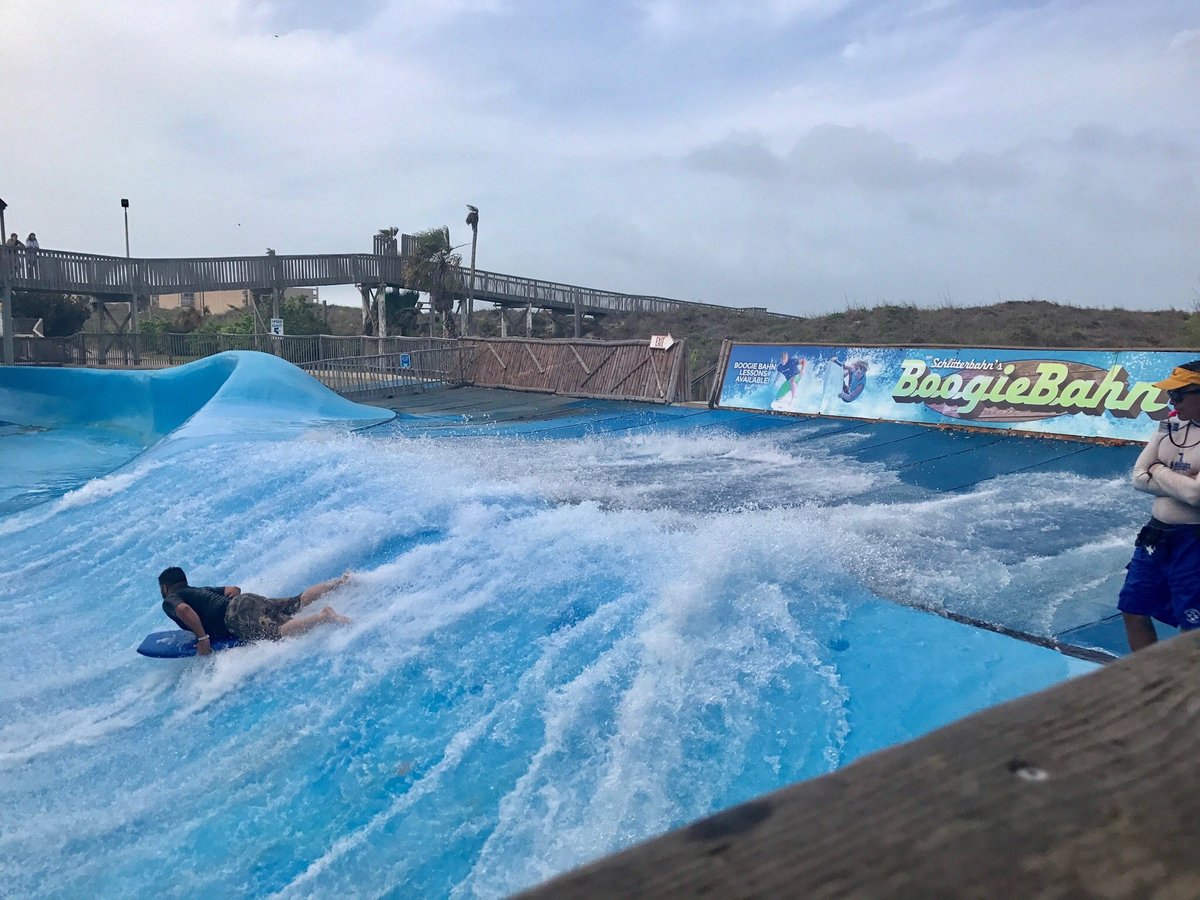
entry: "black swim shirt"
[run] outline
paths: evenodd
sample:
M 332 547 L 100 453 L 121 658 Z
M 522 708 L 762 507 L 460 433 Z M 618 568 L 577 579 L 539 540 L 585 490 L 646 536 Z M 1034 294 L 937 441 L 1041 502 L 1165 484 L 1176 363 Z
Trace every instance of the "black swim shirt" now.
M 172 590 L 163 601 L 162 606 L 164 612 L 183 629 L 190 630 L 176 613 L 176 604 L 183 603 L 191 607 L 199 617 L 206 632 L 212 641 L 227 639 L 231 636 L 225 625 L 225 617 L 228 601 L 224 594 L 224 587 L 201 587 L 183 586 Z

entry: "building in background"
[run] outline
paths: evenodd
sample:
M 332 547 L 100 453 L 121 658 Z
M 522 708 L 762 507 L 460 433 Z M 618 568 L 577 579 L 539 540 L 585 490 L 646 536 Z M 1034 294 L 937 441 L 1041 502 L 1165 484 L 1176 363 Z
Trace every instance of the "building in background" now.
M 163 309 L 194 309 L 202 313 L 217 314 L 232 310 L 249 308 L 253 298 L 253 291 L 248 289 L 234 290 L 205 291 L 152 295 L 151 307 Z M 319 302 L 319 287 L 297 287 L 286 289 L 285 295 L 289 297 L 296 296 L 304 297 L 315 303 Z

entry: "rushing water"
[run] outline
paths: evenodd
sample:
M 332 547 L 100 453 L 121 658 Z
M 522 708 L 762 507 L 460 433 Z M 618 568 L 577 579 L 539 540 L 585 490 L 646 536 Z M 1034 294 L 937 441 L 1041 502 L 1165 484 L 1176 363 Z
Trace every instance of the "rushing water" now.
M 0 390 L 0 451 L 26 461 L 8 472 L 0 521 L 0 675 L 4 700 L 0 736 L 0 884 L 15 896 L 380 896 L 497 896 L 532 884 L 586 860 L 1089 668 L 1055 653 L 904 607 L 905 602 L 945 605 L 1041 633 L 1107 593 L 1125 558 L 1128 526 L 1140 511 L 1116 479 L 1045 472 L 998 477 L 954 494 L 906 493 L 894 465 L 849 460 L 853 434 L 814 446 L 786 427 L 750 433 L 647 416 L 641 427 L 567 438 L 483 428 L 422 428 L 413 419 L 366 428 L 372 412 L 327 398 L 285 364 L 240 356 L 203 390 L 190 421 L 145 429 L 138 440 L 92 423 L 24 422 Z M 190 660 L 146 660 L 133 652 L 145 633 L 171 626 L 159 608 L 156 573 L 178 563 L 199 583 L 231 583 L 280 597 L 351 568 L 356 577 L 326 599 L 355 624 Z

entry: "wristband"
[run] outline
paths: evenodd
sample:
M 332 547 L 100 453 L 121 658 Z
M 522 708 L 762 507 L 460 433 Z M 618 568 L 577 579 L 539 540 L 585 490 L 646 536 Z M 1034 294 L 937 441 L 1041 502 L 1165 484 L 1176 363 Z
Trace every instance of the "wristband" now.
M 209 636 L 207 634 L 201 636 L 196 639 L 197 643 L 204 640 L 208 640 Z

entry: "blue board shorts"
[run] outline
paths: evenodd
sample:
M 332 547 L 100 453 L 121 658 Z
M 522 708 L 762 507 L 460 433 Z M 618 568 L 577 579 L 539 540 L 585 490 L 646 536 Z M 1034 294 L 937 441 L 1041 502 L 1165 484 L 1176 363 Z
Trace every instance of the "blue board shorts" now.
M 242 641 L 280 640 L 280 627 L 300 610 L 300 595 L 288 598 L 269 598 L 251 593 L 243 593 L 229 600 L 225 616 L 226 627 L 233 636 Z
M 1152 518 L 1138 535 L 1133 556 L 1126 568 L 1127 575 L 1119 596 L 1118 608 L 1121 612 L 1152 617 L 1165 624 L 1185 630 L 1200 628 L 1200 525 L 1169 525 Z

